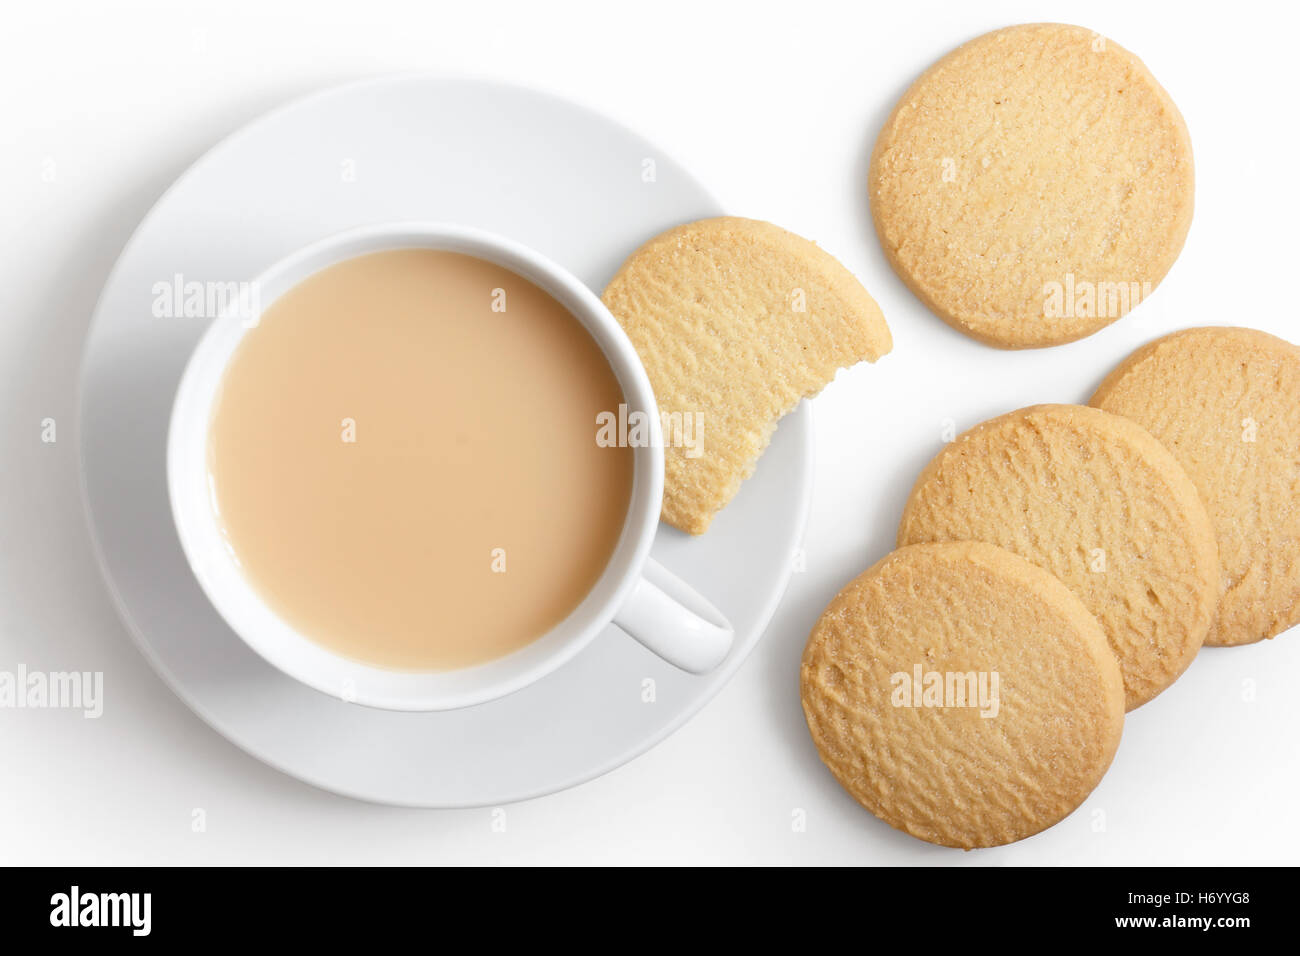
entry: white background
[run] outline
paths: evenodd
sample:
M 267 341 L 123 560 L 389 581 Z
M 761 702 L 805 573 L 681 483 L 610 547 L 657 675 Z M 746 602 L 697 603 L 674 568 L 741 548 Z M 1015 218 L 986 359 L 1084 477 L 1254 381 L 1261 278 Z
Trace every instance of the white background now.
M 1208 649 L 1172 690 L 1131 716 L 1113 768 L 1082 809 L 1049 832 L 1011 847 L 968 854 L 926 846 L 880 824 L 835 786 L 810 745 L 797 701 L 796 667 L 807 632 L 834 591 L 889 548 L 904 495 L 950 419 L 960 430 L 998 412 L 1040 401 L 1085 401 L 1103 374 L 1136 345 L 1172 329 L 1199 324 L 1250 324 L 1300 341 L 1295 293 L 1298 194 L 1294 4 L 988 3 L 706 3 L 301 2 L 11 4 L 0 42 L 0 669 L 103 670 L 106 712 L 97 722 L 75 712 L 0 710 L 0 863 L 932 863 L 1297 863 L 1300 853 L 1294 805 L 1300 782 L 1300 635 L 1239 649 Z M 732 213 L 771 220 L 817 240 L 857 273 L 882 306 L 896 338 L 890 357 L 842 374 L 816 402 L 817 477 L 806 559 L 763 641 L 734 681 L 683 730 L 634 763 L 575 790 L 507 808 L 505 833 L 493 831 L 491 810 L 419 812 L 360 804 L 312 789 L 255 762 L 207 728 L 155 677 L 115 616 L 93 559 L 80 504 L 73 425 L 81 345 L 97 293 L 130 231 L 171 180 L 218 138 L 269 108 L 328 84 L 408 68 L 508 78 L 569 97 L 613 116 L 660 144 L 708 184 Z M 1185 252 L 1157 293 L 1124 321 L 1080 343 L 1043 352 L 1002 353 L 968 341 L 925 312 L 888 269 L 871 229 L 864 189 L 867 150 L 894 100 L 924 67 L 955 45 L 988 29 L 1036 19 L 1083 23 L 1138 53 L 1179 103 L 1193 135 L 1198 178 L 1196 216 Z M 41 443 L 40 421 L 56 418 L 59 441 Z M 207 832 L 191 832 L 194 809 L 206 811 Z

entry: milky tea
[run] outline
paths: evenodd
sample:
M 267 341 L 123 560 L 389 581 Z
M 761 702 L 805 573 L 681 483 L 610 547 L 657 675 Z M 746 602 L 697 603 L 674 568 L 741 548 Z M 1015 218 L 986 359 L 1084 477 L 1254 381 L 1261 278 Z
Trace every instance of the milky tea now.
M 224 374 L 209 429 L 208 461 L 213 497 L 225 538 L 250 584 L 270 608 L 294 628 L 335 653 L 370 665 L 403 670 L 447 670 L 486 662 L 525 646 L 568 616 L 596 584 L 615 550 L 632 497 L 634 448 L 598 444 L 598 415 L 618 410 L 624 395 L 605 356 L 579 321 L 549 294 L 507 269 L 474 257 L 438 250 L 405 249 L 361 255 L 314 274 L 271 304 L 241 341 Z

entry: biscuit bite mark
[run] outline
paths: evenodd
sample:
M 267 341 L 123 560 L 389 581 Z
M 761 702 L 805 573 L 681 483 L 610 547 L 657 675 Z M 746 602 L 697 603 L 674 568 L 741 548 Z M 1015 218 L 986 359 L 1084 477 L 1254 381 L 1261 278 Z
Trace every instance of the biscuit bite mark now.
M 692 534 L 703 533 L 753 470 L 781 418 L 829 383 L 840 368 L 877 359 L 893 347 L 889 329 L 875 301 L 845 267 L 814 243 L 769 223 L 734 216 L 690 222 L 652 238 L 628 258 L 604 290 L 603 300 L 630 337 L 646 368 L 662 414 L 687 417 L 698 425 L 697 441 L 688 447 L 666 435 L 664 521 Z

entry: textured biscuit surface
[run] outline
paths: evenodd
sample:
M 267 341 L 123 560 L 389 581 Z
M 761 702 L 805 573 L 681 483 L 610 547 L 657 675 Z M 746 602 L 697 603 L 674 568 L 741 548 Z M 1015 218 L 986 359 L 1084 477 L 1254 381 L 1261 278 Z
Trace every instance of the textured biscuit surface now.
M 984 34 L 955 50 L 925 72 L 900 100 L 876 140 L 867 186 L 876 230 L 895 271 L 930 309 L 960 330 L 984 342 L 1006 348 L 1041 347 L 1079 339 L 1118 319 L 1159 283 L 1181 251 L 1193 211 L 1193 164 L 1189 134 L 1177 108 L 1137 56 L 1083 28 L 1058 24 L 1028 24 Z
M 647 370 L 661 413 L 699 422 L 703 434 L 697 450 L 666 435 L 664 520 L 694 535 L 706 530 L 716 513 L 731 500 L 769 442 L 779 418 L 822 389 L 840 368 L 880 357 L 891 349 L 891 335 L 877 305 L 849 271 L 810 241 L 765 222 L 725 216 L 686 224 L 653 238 L 630 256 L 607 286 L 602 299 L 630 337 Z
M 1272 637 L 1300 622 L 1300 348 L 1264 332 L 1241 328 L 1209 327 L 1176 332 L 1139 348 L 1104 380 L 1090 404 L 1138 422 L 1169 449 L 1193 481 L 1207 507 L 1217 536 L 1221 573 L 1219 606 L 1205 643 L 1213 645 L 1240 645 Z
M 805 715 L 819 754 L 838 780 L 861 804 L 889 824 L 925 841 L 960 848 L 988 847 L 1022 839 L 1051 826 L 1072 812 L 1100 781 L 1118 746 L 1124 718 L 1124 695 L 1118 667 L 1096 620 L 1067 588 L 1048 573 L 1011 553 L 979 541 L 916 545 L 893 552 L 847 586 L 827 607 L 811 634 L 802 659 L 801 690 Z M 898 696 L 919 665 L 924 673 L 991 675 L 997 673 L 997 710 L 954 706 L 911 706 Z
M 949 443 L 922 471 L 905 506 L 898 534 L 899 545 L 930 541 L 977 540 L 996 544 L 1042 567 L 1067 585 L 1097 618 L 1121 667 L 1129 710 L 1141 705 L 1163 691 L 1187 668 L 1201 646 L 1212 619 L 1218 596 L 1217 552 L 1212 524 L 1193 484 L 1169 452 L 1139 426 L 1124 418 L 1081 405 L 1041 405 L 1019 410 L 982 423 Z

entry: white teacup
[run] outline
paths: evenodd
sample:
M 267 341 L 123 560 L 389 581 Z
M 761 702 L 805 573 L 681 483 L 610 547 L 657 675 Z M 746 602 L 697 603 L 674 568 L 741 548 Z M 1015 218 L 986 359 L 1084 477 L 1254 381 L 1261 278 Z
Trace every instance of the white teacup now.
M 713 669 L 728 654 L 734 633 L 725 618 L 695 591 L 648 556 L 658 527 L 663 489 L 664 459 L 660 417 L 647 375 L 629 339 L 596 295 L 565 269 L 516 242 L 476 229 L 446 224 L 405 222 L 362 227 L 316 242 L 273 265 L 251 285 L 257 292 L 253 316 L 234 306 L 214 320 L 198 344 L 180 381 L 171 417 L 167 453 L 168 484 L 172 511 L 182 548 L 201 587 L 226 622 L 255 651 L 286 674 L 319 691 L 349 701 L 392 710 L 427 711 L 464 707 L 500 698 L 546 676 L 572 658 L 612 622 L 671 664 L 695 674 Z M 225 541 L 211 498 L 207 457 L 208 430 L 214 401 L 228 362 L 258 314 L 294 285 L 328 266 L 359 255 L 398 248 L 433 248 L 473 255 L 512 270 L 548 292 L 583 324 L 606 356 L 620 384 L 629 413 L 643 413 L 651 435 L 649 443 L 635 448 L 632 497 L 619 542 L 602 576 L 581 604 L 554 629 L 514 653 L 473 667 L 437 672 L 396 671 L 368 665 L 332 653 L 289 625 L 266 605 L 244 576 Z

